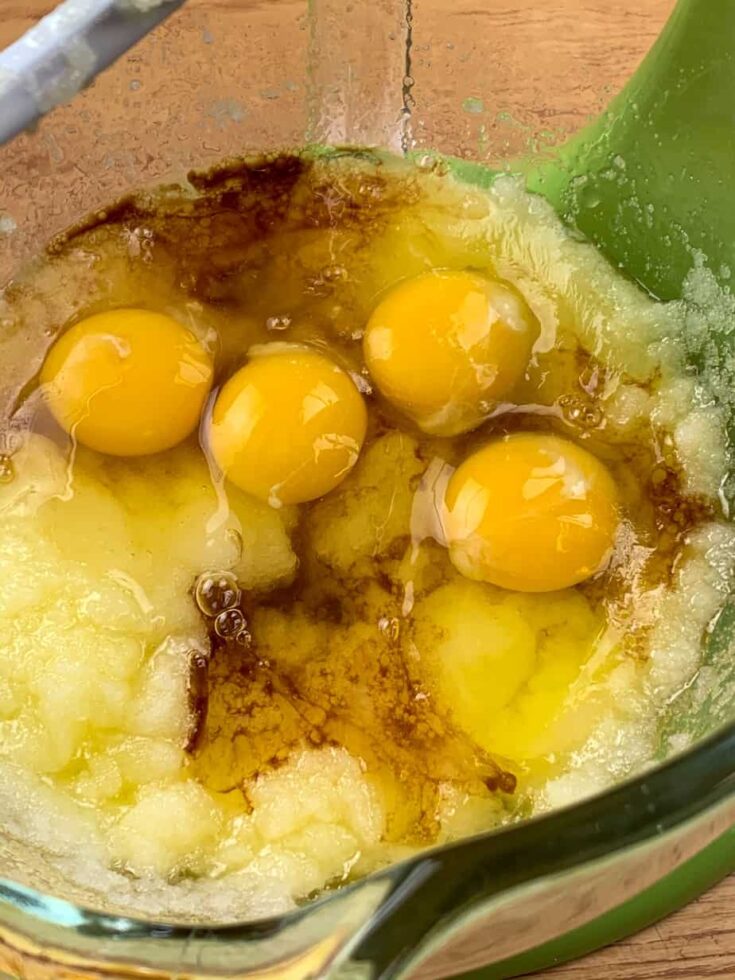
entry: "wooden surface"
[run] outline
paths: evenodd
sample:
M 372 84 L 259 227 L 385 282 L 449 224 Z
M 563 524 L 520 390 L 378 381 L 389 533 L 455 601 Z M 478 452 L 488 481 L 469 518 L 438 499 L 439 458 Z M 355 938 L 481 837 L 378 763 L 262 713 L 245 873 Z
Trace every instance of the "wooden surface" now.
M 735 976 L 735 874 L 685 908 L 638 934 L 583 959 L 533 976 L 545 980 L 719 980 L 732 980 Z

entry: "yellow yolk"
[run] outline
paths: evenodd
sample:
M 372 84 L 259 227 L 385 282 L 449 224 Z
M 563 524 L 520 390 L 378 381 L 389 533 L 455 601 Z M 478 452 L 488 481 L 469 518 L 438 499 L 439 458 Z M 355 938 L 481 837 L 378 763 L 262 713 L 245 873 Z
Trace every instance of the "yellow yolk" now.
M 394 287 L 371 314 L 364 337 L 364 355 L 369 371 L 383 395 L 412 418 L 426 432 L 446 437 L 473 429 L 487 416 L 496 402 L 506 396 L 523 375 L 537 332 L 536 320 L 522 299 L 510 287 L 472 272 L 447 270 L 428 273 L 405 281 Z
M 48 405 L 61 426 L 83 445 L 103 453 L 119 456 L 147 455 L 168 449 L 186 438 L 196 427 L 211 384 L 213 369 L 211 358 L 202 345 L 190 331 L 169 316 L 141 309 L 118 309 L 92 316 L 77 323 L 63 334 L 50 349 L 40 373 L 42 391 Z
M 304 502 L 323 496 L 340 483 L 357 461 L 366 432 L 367 414 L 363 399 L 347 373 L 323 355 L 311 350 L 295 346 L 276 344 L 264 347 L 224 385 L 215 403 L 208 439 L 214 459 L 227 477 L 240 488 L 275 506 Z
M 575 444 L 557 436 L 531 433 L 509 436 L 489 444 L 468 458 L 455 472 L 449 482 L 446 497 L 445 531 L 453 564 L 465 576 L 509 589 L 526 592 L 542 592 L 561 589 L 577 584 L 601 570 L 611 554 L 619 521 L 618 496 L 611 474 L 599 460 Z

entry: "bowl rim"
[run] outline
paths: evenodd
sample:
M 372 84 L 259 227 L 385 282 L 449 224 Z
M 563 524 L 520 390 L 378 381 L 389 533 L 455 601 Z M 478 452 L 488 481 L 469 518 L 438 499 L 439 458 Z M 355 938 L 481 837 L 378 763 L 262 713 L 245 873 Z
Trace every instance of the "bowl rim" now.
M 367 917 L 353 955 L 386 971 L 407 960 L 428 937 L 448 930 L 460 917 L 513 888 L 567 872 L 638 845 L 687 823 L 735 794 L 735 725 L 732 721 L 701 742 L 645 772 L 583 800 L 529 819 L 454 842 L 429 848 L 287 912 L 241 922 L 207 923 L 119 915 L 67 900 L 0 877 L 0 920 L 3 907 L 22 913 L 24 932 L 33 933 L 33 926 L 50 925 L 69 935 L 77 933 L 100 940 L 116 940 L 116 955 L 122 954 L 124 941 L 165 943 L 173 951 L 179 944 L 190 952 L 198 947 L 236 944 L 242 951 L 261 939 L 282 936 L 327 906 L 355 894 L 373 882 L 386 885 L 379 903 Z

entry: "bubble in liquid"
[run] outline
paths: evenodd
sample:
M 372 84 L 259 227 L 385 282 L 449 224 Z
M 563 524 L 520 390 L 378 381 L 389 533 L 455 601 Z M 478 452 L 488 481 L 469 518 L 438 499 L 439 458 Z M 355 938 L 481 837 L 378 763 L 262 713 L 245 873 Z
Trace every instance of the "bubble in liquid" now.
M 602 424 L 603 418 L 602 413 L 599 407 L 589 402 L 570 395 L 565 395 L 559 401 L 563 416 L 566 421 L 582 427 L 592 429 L 597 428 Z
M 197 580 L 194 594 L 197 605 L 203 614 L 211 618 L 237 606 L 240 601 L 241 593 L 236 577 L 232 573 L 226 572 L 204 572 Z
M 266 329 L 270 331 L 282 331 L 287 329 L 291 326 L 292 320 L 288 314 L 271 316 L 266 319 Z
M 377 200 L 381 199 L 384 193 L 384 184 L 376 178 L 365 178 L 358 186 L 358 192 L 363 198 L 367 198 L 373 200 Z
M 381 633 L 391 640 L 396 641 L 399 639 L 401 626 L 400 621 L 397 617 L 392 617 L 382 616 L 378 622 L 378 627 Z
M 321 278 L 323 281 L 328 283 L 342 281 L 348 278 L 348 274 L 347 269 L 340 265 L 335 264 L 324 268 L 321 273 Z
M 245 625 L 236 635 L 234 639 L 236 644 L 244 648 L 250 648 L 252 645 L 252 636 Z
M 237 608 L 229 608 L 219 613 L 216 617 L 214 623 L 214 628 L 217 635 L 224 639 L 229 639 L 238 638 L 242 631 L 246 629 L 247 625 L 245 617 L 241 610 Z
M 581 196 L 581 200 L 585 207 L 589 209 L 594 209 L 600 206 L 602 199 L 599 193 L 595 190 L 591 188 L 585 188 Z
M 11 458 L 5 455 L 0 455 L 0 484 L 7 484 L 12 482 L 15 477 L 15 468 Z

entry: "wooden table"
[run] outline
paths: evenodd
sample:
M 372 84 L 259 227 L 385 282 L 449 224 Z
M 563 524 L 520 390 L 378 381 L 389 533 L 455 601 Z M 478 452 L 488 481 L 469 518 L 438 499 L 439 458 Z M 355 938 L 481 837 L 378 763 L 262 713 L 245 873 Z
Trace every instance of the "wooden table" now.
M 533 976 L 545 980 L 718 980 L 732 980 L 735 976 L 735 874 L 684 909 L 638 934 L 580 960 Z

